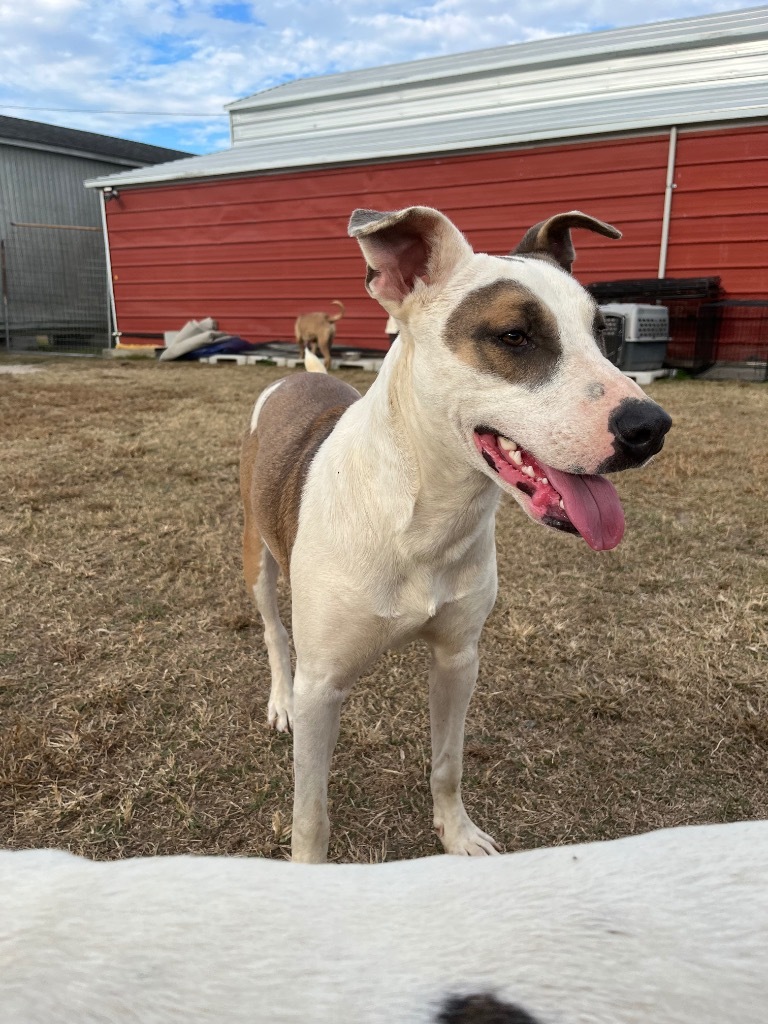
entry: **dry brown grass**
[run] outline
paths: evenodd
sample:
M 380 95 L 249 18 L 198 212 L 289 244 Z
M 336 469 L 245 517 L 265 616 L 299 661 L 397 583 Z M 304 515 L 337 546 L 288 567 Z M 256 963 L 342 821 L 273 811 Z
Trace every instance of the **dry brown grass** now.
M 255 394 L 282 370 L 133 363 L 54 362 L 37 375 L 0 378 L 4 457 L 0 469 L 1 643 L 0 844 L 12 847 L 59 846 L 100 858 L 186 851 L 284 856 L 290 846 L 291 740 L 266 729 L 267 663 L 256 618 L 239 575 L 238 439 Z M 509 849 L 627 834 L 665 825 L 768 816 L 768 696 L 766 692 L 766 601 L 768 554 L 765 423 L 768 419 L 768 390 L 760 385 L 666 382 L 652 390 L 677 421 L 666 450 L 650 469 L 618 479 L 629 523 L 621 548 L 599 556 L 580 542 L 533 525 L 509 502 L 499 517 L 500 596 L 483 638 L 481 674 L 467 729 L 465 793 L 470 812 Z M 369 861 L 435 853 L 427 779 L 429 763 L 425 651 L 414 647 L 384 657 L 347 704 L 331 783 L 333 859 Z M 363 390 L 370 376 L 350 371 L 344 376 Z

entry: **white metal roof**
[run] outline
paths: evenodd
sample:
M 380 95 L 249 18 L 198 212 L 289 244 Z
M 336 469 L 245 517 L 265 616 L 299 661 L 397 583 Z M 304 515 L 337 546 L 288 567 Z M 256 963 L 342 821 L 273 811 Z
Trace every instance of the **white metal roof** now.
M 87 185 L 137 185 L 404 157 L 667 127 L 768 118 L 768 5 L 747 10 L 541 41 L 295 81 L 237 101 L 229 106 L 234 144 L 227 151 L 175 161 L 90 181 Z

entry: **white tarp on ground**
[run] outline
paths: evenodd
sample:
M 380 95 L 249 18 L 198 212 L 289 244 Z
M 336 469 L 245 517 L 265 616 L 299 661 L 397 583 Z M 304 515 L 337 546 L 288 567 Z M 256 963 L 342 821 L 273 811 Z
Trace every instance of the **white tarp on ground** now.
M 232 335 L 217 330 L 217 322 L 212 318 L 206 318 L 200 321 L 191 320 L 179 331 L 159 356 L 159 360 L 169 360 L 176 359 L 194 350 L 223 340 Z

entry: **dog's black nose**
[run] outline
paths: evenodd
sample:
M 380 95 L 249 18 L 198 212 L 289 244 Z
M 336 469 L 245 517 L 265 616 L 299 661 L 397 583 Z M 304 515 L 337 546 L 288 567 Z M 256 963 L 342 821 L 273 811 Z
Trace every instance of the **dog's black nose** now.
M 609 429 L 615 438 L 614 447 L 615 455 L 609 459 L 604 471 L 613 471 L 641 464 L 662 449 L 666 434 L 672 426 L 671 417 L 659 406 L 650 400 L 636 399 L 625 399 L 613 412 L 609 420 Z

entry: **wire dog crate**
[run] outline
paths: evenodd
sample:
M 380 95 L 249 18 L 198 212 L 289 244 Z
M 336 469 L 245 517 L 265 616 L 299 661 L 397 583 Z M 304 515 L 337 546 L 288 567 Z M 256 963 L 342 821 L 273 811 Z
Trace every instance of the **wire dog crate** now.
M 668 311 L 669 321 L 668 333 L 669 339 L 664 360 L 666 366 L 686 369 L 694 373 L 700 373 L 710 368 L 715 363 L 718 337 L 716 322 L 710 317 L 699 317 L 699 311 L 704 304 L 710 304 L 720 299 L 720 277 L 697 278 L 635 279 L 593 283 L 586 287 L 600 305 L 619 304 L 635 304 L 665 307 Z

